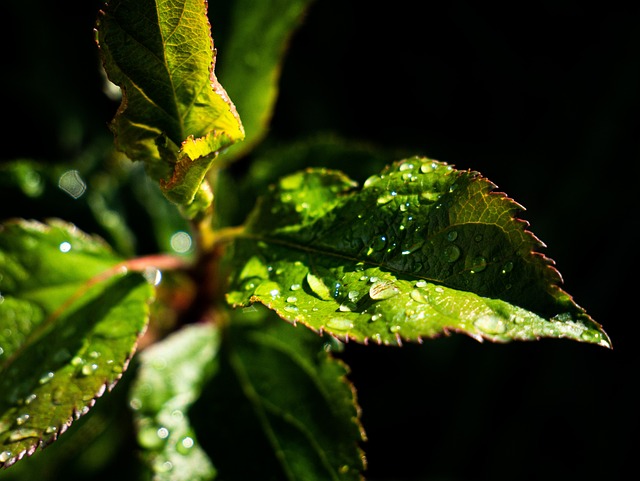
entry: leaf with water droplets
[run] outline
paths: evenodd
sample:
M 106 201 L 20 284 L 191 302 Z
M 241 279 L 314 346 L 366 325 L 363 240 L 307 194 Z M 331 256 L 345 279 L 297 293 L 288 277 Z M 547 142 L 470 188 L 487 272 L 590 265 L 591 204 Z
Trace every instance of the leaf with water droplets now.
M 142 450 L 143 459 L 157 481 L 202 481 L 214 479 L 216 472 L 205 452 L 201 448 L 194 431 L 189 422 L 188 412 L 192 404 L 199 396 L 203 383 L 211 377 L 215 371 L 219 339 L 217 328 L 210 324 L 189 325 L 142 352 L 138 358 L 140 366 L 130 394 L 130 405 L 133 410 L 138 442 Z
M 38 448 L 56 440 L 74 420 L 89 411 L 99 397 L 119 380 L 133 352 L 138 338 L 147 325 L 148 303 L 153 293 L 152 288 L 141 275 L 116 275 L 99 280 L 99 276 L 121 261 L 101 239 L 88 236 L 72 225 L 56 221 L 46 224 L 24 221 L 11 221 L 0 225 L 0 438 L 1 466 L 9 466 Z
M 160 183 L 167 198 L 181 206 L 209 197 L 196 195 L 206 174 L 220 150 L 244 138 L 244 132 L 235 107 L 214 75 L 215 54 L 207 14 L 207 4 L 201 0 L 162 1 L 140 0 L 113 0 L 108 2 L 97 24 L 98 40 L 106 72 L 111 80 L 122 88 L 123 98 L 121 106 L 111 124 L 117 147 L 131 159 L 145 162 L 148 172 Z
M 558 286 L 563 280 L 550 259 L 537 252 L 544 245 L 527 229 L 528 224 L 516 216 L 523 208 L 499 191 L 477 172 L 457 170 L 444 163 L 418 157 L 397 162 L 367 180 L 359 191 L 350 180 L 338 172 L 318 169 L 297 173 L 283 179 L 261 199 L 247 221 L 244 232 L 235 240 L 230 256 L 232 273 L 228 300 L 232 306 L 245 306 L 257 301 L 276 311 L 282 318 L 346 340 L 395 344 L 456 332 L 491 341 L 532 340 L 544 337 L 567 338 L 610 347 L 606 332 Z
M 242 481 L 252 479 L 303 479 L 311 481 L 362 481 L 361 473 L 364 467 L 364 459 L 359 444 L 364 438 L 354 392 L 347 378 L 348 367 L 330 355 L 332 349 L 340 349 L 341 344 L 329 336 L 323 338 L 305 329 L 296 328 L 282 321 L 265 309 L 254 307 L 233 312 L 218 356 L 219 368 L 203 390 L 203 394 L 191 409 L 191 418 L 200 442 L 209 455 L 221 479 Z

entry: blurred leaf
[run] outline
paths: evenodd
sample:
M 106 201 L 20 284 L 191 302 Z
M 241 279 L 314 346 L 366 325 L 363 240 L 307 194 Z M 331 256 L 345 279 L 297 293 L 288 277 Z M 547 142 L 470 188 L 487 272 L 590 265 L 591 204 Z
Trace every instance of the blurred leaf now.
M 243 128 L 234 106 L 214 75 L 214 53 L 205 2 L 201 0 L 115 0 L 108 2 L 97 24 L 98 40 L 106 71 L 111 81 L 122 88 L 123 96 L 121 107 L 111 124 L 117 147 L 131 159 L 143 161 L 152 177 L 159 181 L 166 196 L 176 204 L 188 204 L 192 202 L 206 173 L 220 150 L 244 138 Z
M 148 305 L 154 289 L 138 274 L 113 277 L 101 281 L 99 276 L 118 263 L 119 259 L 100 238 L 89 237 L 70 224 L 52 220 L 48 225 L 35 222 L 14 221 L 5 223 L 0 228 L 0 457 L 0 465 L 8 466 L 53 441 L 75 420 L 88 411 L 105 391 L 112 388 L 122 375 L 148 320 Z
M 219 357 L 220 366 L 192 409 L 191 417 L 200 441 L 215 465 L 221 479 L 231 481 L 251 479 L 303 479 L 311 481 L 340 480 L 360 480 L 364 462 L 362 453 L 358 445 L 364 436 L 359 421 L 359 413 L 353 389 L 347 379 L 348 368 L 329 354 L 336 341 L 320 337 L 307 330 L 296 329 L 272 316 L 265 316 L 269 311 L 252 307 L 247 311 L 234 312 L 229 324 Z
M 215 479 L 215 471 L 207 456 L 199 446 L 194 431 L 189 422 L 188 410 L 193 402 L 199 397 L 202 385 L 212 374 L 216 367 L 215 360 L 219 342 L 217 329 L 212 324 L 188 325 L 160 342 L 146 349 L 138 358 L 140 366 L 131 394 L 130 406 L 134 409 L 138 441 L 143 451 L 143 458 L 152 472 L 154 480 L 191 481 Z
M 544 245 L 525 228 L 528 224 L 515 216 L 523 208 L 501 193 L 493 192 L 494 185 L 474 171 L 459 171 L 445 164 L 418 157 L 398 162 L 366 180 L 360 191 L 344 174 L 325 170 L 309 170 L 283 178 L 258 204 L 232 249 L 233 274 L 228 300 L 233 306 L 246 306 L 253 302 L 263 303 L 291 322 L 300 322 L 319 332 L 328 332 L 340 338 L 391 344 L 456 332 L 491 341 L 531 340 L 543 337 L 562 337 L 609 346 L 608 338 L 599 325 L 558 286 L 562 280 L 552 261 L 535 251 Z
M 302 21 L 304 15 L 314 0 L 279 0 L 267 2 L 252 0 L 239 0 L 232 2 L 230 16 L 227 24 L 220 26 L 230 32 L 220 56 L 221 62 L 217 65 L 220 76 L 241 117 L 246 134 L 246 138 L 244 142 L 231 146 L 228 151 L 222 154 L 220 161 L 228 161 L 246 153 L 265 137 L 277 97 L 280 72 L 291 35 Z M 214 27 L 218 20 L 210 14 Z

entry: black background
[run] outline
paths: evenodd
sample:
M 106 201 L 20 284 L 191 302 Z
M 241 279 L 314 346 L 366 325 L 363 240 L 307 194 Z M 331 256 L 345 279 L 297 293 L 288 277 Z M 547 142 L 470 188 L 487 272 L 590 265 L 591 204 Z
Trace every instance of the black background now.
M 570 1 L 501 4 L 494 2 L 412 2 L 400 0 L 380 5 L 358 0 L 317 0 L 291 42 L 270 134 L 285 141 L 325 131 L 387 147 L 398 147 L 482 173 L 528 210 L 523 215 L 564 277 L 564 288 L 611 335 L 613 350 L 561 340 L 494 345 L 456 336 L 398 348 L 348 345 L 342 357 L 350 364 L 369 440 L 364 446 L 369 462 L 368 479 L 452 481 L 534 479 L 626 479 L 635 470 L 638 430 L 637 296 L 638 244 L 636 187 L 640 146 L 636 116 L 640 102 L 640 7 L 632 2 L 587 3 Z M 2 31 L 2 89 L 4 93 L 1 160 L 25 156 L 58 162 L 76 155 L 94 134 L 104 132 L 116 105 L 103 95 L 92 29 L 100 2 L 9 2 L 9 28 Z M 0 218 L 11 216 L 11 206 L 2 205 Z

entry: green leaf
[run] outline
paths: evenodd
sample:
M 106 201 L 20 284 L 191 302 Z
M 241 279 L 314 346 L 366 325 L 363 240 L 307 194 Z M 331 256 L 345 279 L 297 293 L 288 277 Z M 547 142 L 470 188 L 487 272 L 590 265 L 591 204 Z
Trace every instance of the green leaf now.
M 233 104 L 214 74 L 215 53 L 204 0 L 114 0 L 107 3 L 97 23 L 97 38 L 106 71 L 111 81 L 121 87 L 123 95 L 121 106 L 111 124 L 117 148 L 125 153 L 130 159 L 143 161 L 152 177 L 159 181 L 166 196 L 175 203 L 182 205 L 192 202 L 207 172 L 220 150 L 244 138 L 244 130 Z
M 133 274 L 107 277 L 104 273 L 120 261 L 100 239 L 87 236 L 72 225 L 56 221 L 45 224 L 23 221 L 11 221 L 0 227 L 0 465 L 8 466 L 52 442 L 75 420 L 87 412 L 104 392 L 114 386 L 122 375 L 148 320 L 148 305 L 154 290 L 141 275 Z
M 220 76 L 241 116 L 246 133 L 246 141 L 235 145 L 221 155 L 221 161 L 230 160 L 246 153 L 265 137 L 278 94 L 278 86 L 281 69 L 291 35 L 300 24 L 313 0 L 278 0 L 266 2 L 257 2 L 253 0 L 235 0 L 231 5 L 230 17 L 224 25 L 220 25 L 221 29 L 229 31 L 218 65 Z M 216 17 L 211 17 L 214 28 L 221 23 Z M 210 8 L 215 15 L 216 5 L 212 3 Z
M 199 439 L 215 465 L 221 479 L 231 481 L 251 479 L 304 479 L 310 481 L 343 480 L 359 480 L 365 459 L 358 445 L 364 436 L 359 420 L 359 412 L 352 387 L 347 380 L 348 367 L 330 355 L 330 350 L 340 345 L 330 337 L 322 338 L 305 329 L 297 329 L 273 316 L 265 316 L 269 311 L 253 308 L 236 312 L 227 327 L 219 357 L 219 369 L 206 387 L 201 398 L 194 405 L 191 414 Z
M 209 459 L 199 445 L 194 431 L 189 422 L 188 411 L 192 404 L 199 396 L 203 383 L 210 378 L 216 366 L 215 359 L 219 342 L 218 331 L 214 326 L 205 324 L 187 326 L 160 342 L 146 349 L 138 358 L 140 365 L 131 393 L 130 405 L 134 410 L 138 441 L 143 451 L 143 459 L 153 473 L 153 479 L 177 481 L 184 480 L 193 481 L 214 479 L 216 472 Z
M 367 180 L 360 191 L 345 175 L 329 170 L 308 170 L 285 178 L 261 200 L 247 221 L 245 232 L 236 239 L 232 252 L 232 275 L 228 301 L 234 306 L 245 306 L 257 301 L 264 304 L 292 323 L 300 322 L 314 330 L 365 343 L 401 344 L 402 340 L 418 341 L 454 331 L 496 342 L 561 337 L 608 346 L 610 341 L 600 326 L 560 288 L 561 278 L 550 259 L 535 251 L 544 245 L 527 229 L 528 224 L 516 215 L 523 208 L 500 192 L 494 192 L 495 186 L 476 172 L 457 170 L 446 164 L 418 157 L 398 162 Z

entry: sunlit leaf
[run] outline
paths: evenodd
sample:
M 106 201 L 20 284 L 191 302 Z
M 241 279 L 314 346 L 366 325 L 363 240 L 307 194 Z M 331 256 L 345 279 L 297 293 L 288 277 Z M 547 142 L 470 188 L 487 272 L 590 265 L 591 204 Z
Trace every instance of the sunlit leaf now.
M 230 17 L 224 25 L 220 25 L 220 19 L 210 15 L 213 27 L 220 26 L 220 30 L 229 32 L 220 55 L 218 67 L 221 79 L 234 102 L 241 117 L 246 133 L 246 138 L 244 142 L 234 145 L 228 151 L 221 155 L 221 161 L 229 160 L 249 151 L 266 136 L 277 97 L 281 70 L 290 38 L 294 31 L 303 21 L 304 15 L 314 0 L 278 0 L 266 2 L 257 2 L 253 0 L 238 0 L 231 3 Z M 210 8 L 215 15 L 216 5 L 211 2 Z
M 137 274 L 123 274 L 100 277 L 120 261 L 100 239 L 88 236 L 72 225 L 56 221 L 45 224 L 23 221 L 12 221 L 0 226 L 0 466 L 7 466 L 53 441 L 77 419 L 88 411 L 105 391 L 112 388 L 122 375 L 148 320 L 148 304 L 154 290 L 143 277 Z
M 318 336 L 306 329 L 297 329 L 273 316 L 265 316 L 266 309 L 252 309 L 236 312 L 228 326 L 219 356 L 219 368 L 192 409 L 191 415 L 199 440 L 209 455 L 221 479 L 236 481 L 251 479 L 303 479 L 311 481 L 340 480 L 359 481 L 365 464 L 359 444 L 364 436 L 359 420 L 359 413 L 353 389 L 347 379 L 348 368 L 330 355 L 331 349 L 341 347 L 335 340 Z
M 107 74 L 112 82 L 121 87 L 123 94 L 121 106 L 111 125 L 117 147 L 131 159 L 143 161 L 152 177 L 159 180 L 166 196 L 177 204 L 188 204 L 192 202 L 207 171 L 221 149 L 243 139 L 244 131 L 234 106 L 214 75 L 215 54 L 204 0 L 112 0 L 106 5 L 97 25 L 97 37 Z
M 607 334 L 559 286 L 561 278 L 552 261 L 537 251 L 544 245 L 527 229 L 528 224 L 516 216 L 522 208 L 476 172 L 456 170 L 451 166 L 425 158 L 411 158 L 392 165 L 366 181 L 360 191 L 344 174 L 323 170 L 308 170 L 285 178 L 260 201 L 233 247 L 231 290 L 227 300 L 236 307 L 261 302 L 289 321 L 302 323 L 319 332 L 328 332 L 342 339 L 393 344 L 457 332 L 498 342 L 538 339 L 542 337 L 562 337 L 609 346 Z
M 188 412 L 191 405 L 199 396 L 203 384 L 212 374 L 216 366 L 215 359 L 219 342 L 217 329 L 209 324 L 188 326 L 142 352 L 138 359 L 140 364 L 135 383 L 132 387 L 130 405 L 135 413 L 138 442 L 143 452 L 143 458 L 152 472 L 155 480 L 186 481 L 203 481 L 215 478 L 215 469 L 201 448 L 189 421 Z

